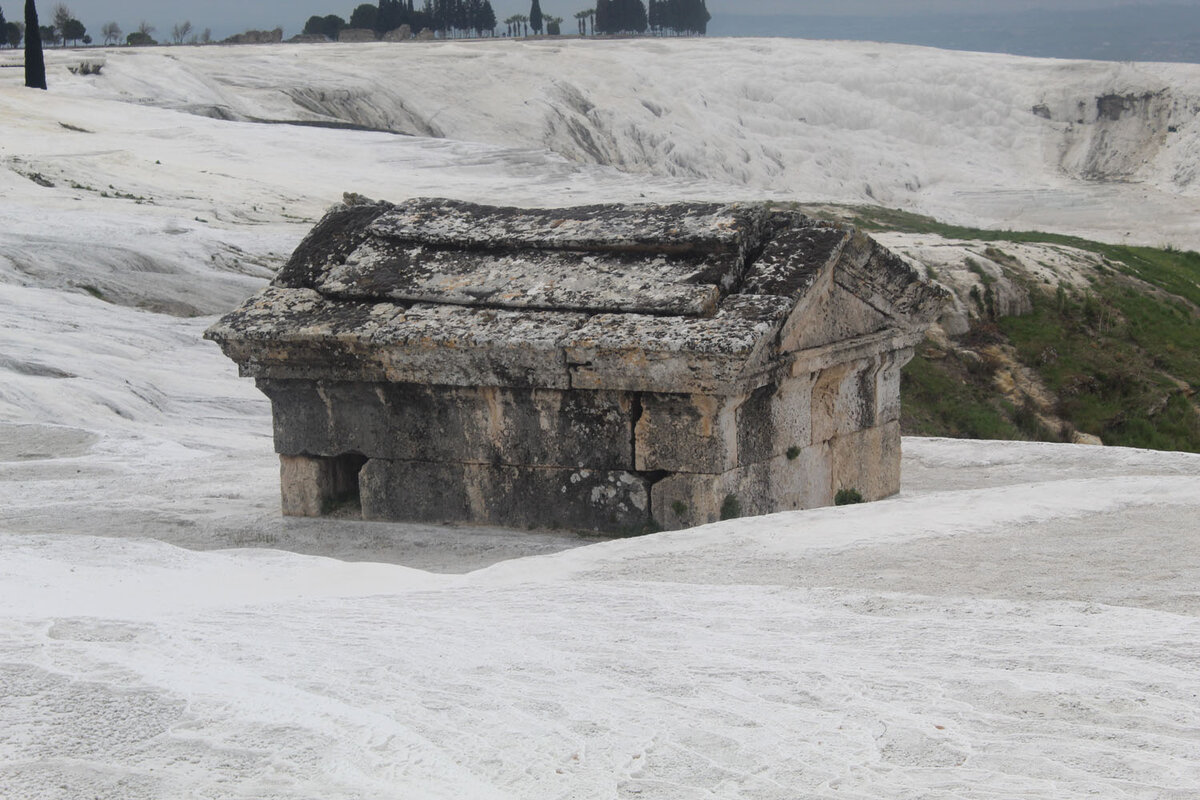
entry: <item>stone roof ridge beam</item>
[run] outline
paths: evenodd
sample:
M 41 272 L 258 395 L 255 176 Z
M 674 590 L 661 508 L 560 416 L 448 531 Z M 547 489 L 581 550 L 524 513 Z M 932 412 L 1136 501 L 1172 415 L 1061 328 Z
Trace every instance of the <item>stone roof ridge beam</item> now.
M 338 204 L 330 208 L 301 242 L 272 282 L 272 286 L 286 288 L 313 288 L 331 265 L 343 263 L 349 255 L 369 238 L 368 230 L 370 223 L 394 207 L 392 203 L 363 201 Z
M 937 319 L 949 294 L 940 287 L 924 280 L 910 264 L 856 228 L 851 228 L 852 234 L 835 266 L 834 279 L 837 286 L 855 296 L 881 314 L 906 326 L 928 324 Z
M 779 226 L 749 267 L 740 288 L 741 293 L 787 297 L 800 304 L 818 282 L 819 277 L 839 261 L 846 245 L 853 235 L 853 229 L 840 224 L 820 222 L 797 214 L 799 224 L 788 227 Z
M 617 311 L 663 315 L 712 316 L 721 298 L 719 285 L 733 268 L 729 257 L 693 256 L 680 258 L 606 253 L 553 252 L 527 249 L 506 251 L 472 252 L 448 249 L 432 250 L 423 244 L 374 239 L 359 246 L 343 263 L 333 265 L 317 278 L 315 288 L 326 296 L 364 302 L 397 301 L 441 303 L 479 307 L 605 313 Z
M 530 209 L 480 205 L 461 201 L 419 197 L 391 208 L 366 225 L 366 235 L 459 250 L 504 250 L 527 249 L 664 254 L 669 255 L 720 253 L 742 256 L 762 236 L 767 220 L 767 210 L 752 204 L 684 203 L 665 205 L 594 205 L 560 208 Z

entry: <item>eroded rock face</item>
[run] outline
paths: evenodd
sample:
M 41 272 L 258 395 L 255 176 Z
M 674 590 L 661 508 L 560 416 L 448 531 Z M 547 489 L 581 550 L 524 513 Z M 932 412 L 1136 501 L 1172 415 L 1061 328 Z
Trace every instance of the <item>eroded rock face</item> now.
M 226 44 L 269 44 L 278 43 L 282 41 L 283 30 L 280 28 L 269 30 L 249 30 L 239 34 L 229 37 L 222 42 Z
M 355 200 L 331 210 L 306 238 L 272 285 L 216 324 L 207 333 L 273 401 L 276 450 L 282 455 L 284 512 L 310 516 L 355 496 L 364 518 L 460 521 L 626 532 L 700 524 L 733 514 L 753 514 L 829 504 L 838 489 L 857 488 L 867 500 L 887 496 L 899 487 L 899 370 L 946 298 L 895 256 L 855 230 L 757 204 L 616 205 L 524 210 L 425 198 L 396 205 Z

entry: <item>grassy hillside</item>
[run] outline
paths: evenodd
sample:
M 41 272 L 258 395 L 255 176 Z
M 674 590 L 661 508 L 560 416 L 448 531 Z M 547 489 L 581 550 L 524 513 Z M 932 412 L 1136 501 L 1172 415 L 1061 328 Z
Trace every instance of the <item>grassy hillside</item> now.
M 867 230 L 931 234 L 948 239 L 987 243 L 985 253 L 1004 268 L 1005 277 L 1027 289 L 1033 310 L 1022 316 L 997 316 L 984 293 L 973 291 L 965 301 L 974 305 L 971 330 L 946 347 L 927 342 L 903 373 L 904 428 L 907 433 L 967 437 L 1073 441 L 1078 431 L 1100 437 L 1105 444 L 1200 452 L 1200 410 L 1194 390 L 1200 385 L 1200 254 L 1165 248 L 1127 247 L 1044 233 L 981 230 L 943 224 L 925 217 L 886 209 L 855 208 L 854 221 Z M 1007 242 L 1065 246 L 1094 254 L 1096 263 L 1084 286 L 1037 281 L 1001 248 Z M 1013 368 L 1029 370 L 1047 392 L 1047 399 L 1016 403 L 1001 390 Z

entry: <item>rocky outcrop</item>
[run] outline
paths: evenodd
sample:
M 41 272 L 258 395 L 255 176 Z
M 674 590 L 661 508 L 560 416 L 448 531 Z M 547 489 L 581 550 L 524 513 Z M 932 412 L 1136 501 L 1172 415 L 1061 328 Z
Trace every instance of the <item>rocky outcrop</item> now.
M 281 28 L 277 28 L 269 31 L 265 30 L 250 30 L 227 38 L 221 43 L 228 44 L 270 44 L 282 42 L 283 32 Z
M 946 298 L 899 259 L 856 230 L 759 205 L 596 206 L 528 210 L 480 206 L 447 200 L 418 200 L 398 205 L 357 202 L 333 209 L 303 241 L 272 285 L 208 331 L 273 401 L 276 449 L 282 456 L 285 514 L 319 514 L 342 495 L 356 495 L 364 517 L 628 531 L 689 526 L 721 518 L 830 504 L 839 489 L 855 488 L 868 500 L 899 489 L 899 371 Z
M 338 41 L 343 43 L 348 42 L 353 43 L 370 42 L 374 42 L 378 40 L 376 33 L 372 30 L 368 29 L 349 28 L 341 30 L 338 34 Z
M 387 32 L 383 35 L 382 40 L 386 42 L 401 42 L 410 40 L 414 37 L 410 26 L 406 24 Z
M 1133 181 L 1146 179 L 1158 160 L 1160 153 L 1167 152 L 1182 129 L 1191 125 L 1200 109 L 1200 100 L 1165 87 L 1120 91 L 1110 91 L 1088 98 L 1064 97 L 1052 103 L 1042 102 L 1032 106 L 1032 113 L 1060 126 L 1059 164 L 1068 175 L 1091 181 Z M 1186 187 L 1194 177 L 1194 171 L 1180 166 L 1174 178 L 1177 185 Z

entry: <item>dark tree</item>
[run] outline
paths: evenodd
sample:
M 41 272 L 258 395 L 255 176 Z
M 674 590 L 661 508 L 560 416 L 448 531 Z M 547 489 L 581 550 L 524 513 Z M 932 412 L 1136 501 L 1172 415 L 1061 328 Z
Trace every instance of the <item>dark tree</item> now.
M 30 88 L 47 89 L 44 57 L 35 0 L 26 0 L 25 13 L 26 35 L 25 60 L 25 85 Z
M 489 36 L 493 36 L 497 23 L 496 15 L 489 0 L 483 0 L 478 27 L 481 37 L 485 30 Z
M 7 28 L 7 21 L 4 16 L 2 7 L 0 10 L 0 33 L 6 32 Z
M 644 33 L 648 27 L 647 10 L 645 4 L 640 0 L 626 0 L 623 4 L 625 8 L 625 30 L 638 33 Z
M 52 20 L 51 24 L 55 30 L 61 34 L 67 22 L 74 16 L 69 7 L 62 3 L 56 3 L 52 10 Z M 65 37 L 64 39 L 64 47 L 65 45 Z M 43 37 L 44 42 L 46 37 Z
M 531 10 L 529 16 L 529 20 L 530 26 L 536 34 L 541 34 L 543 29 L 543 14 L 540 5 L 539 0 L 532 0 Z
M 6 40 L 10 47 L 15 48 L 19 45 L 24 35 L 23 29 L 19 23 L 11 21 L 6 25 Z
M 711 19 L 711 15 L 706 6 L 705 0 L 693 0 L 698 7 L 696 10 L 695 15 L 692 21 L 696 32 L 702 35 L 706 35 L 707 31 L 707 25 Z
M 711 18 L 706 6 L 705 0 L 651 0 L 650 26 L 662 35 L 671 30 L 675 35 L 705 34 L 707 25 Z
M 382 34 L 395 30 L 405 24 L 412 26 L 412 11 L 411 4 L 405 0 L 379 0 L 379 6 L 376 18 L 375 28 L 378 33 Z
M 596 7 L 595 28 L 604 34 L 631 33 L 644 33 L 648 25 L 646 7 L 641 0 L 599 0 Z
M 309 18 L 303 30 L 305 35 L 322 35 L 336 41 L 341 30 L 347 27 L 345 20 L 336 15 L 328 15 L 324 17 L 313 16 Z
M 374 30 L 376 26 L 379 10 L 376 6 L 365 3 L 356 7 L 352 12 L 349 22 L 349 28 L 369 29 Z
M 66 21 L 61 30 L 61 34 L 65 42 L 70 41 L 78 43 L 78 41 L 83 39 L 86 35 L 86 28 L 79 20 L 72 18 Z

